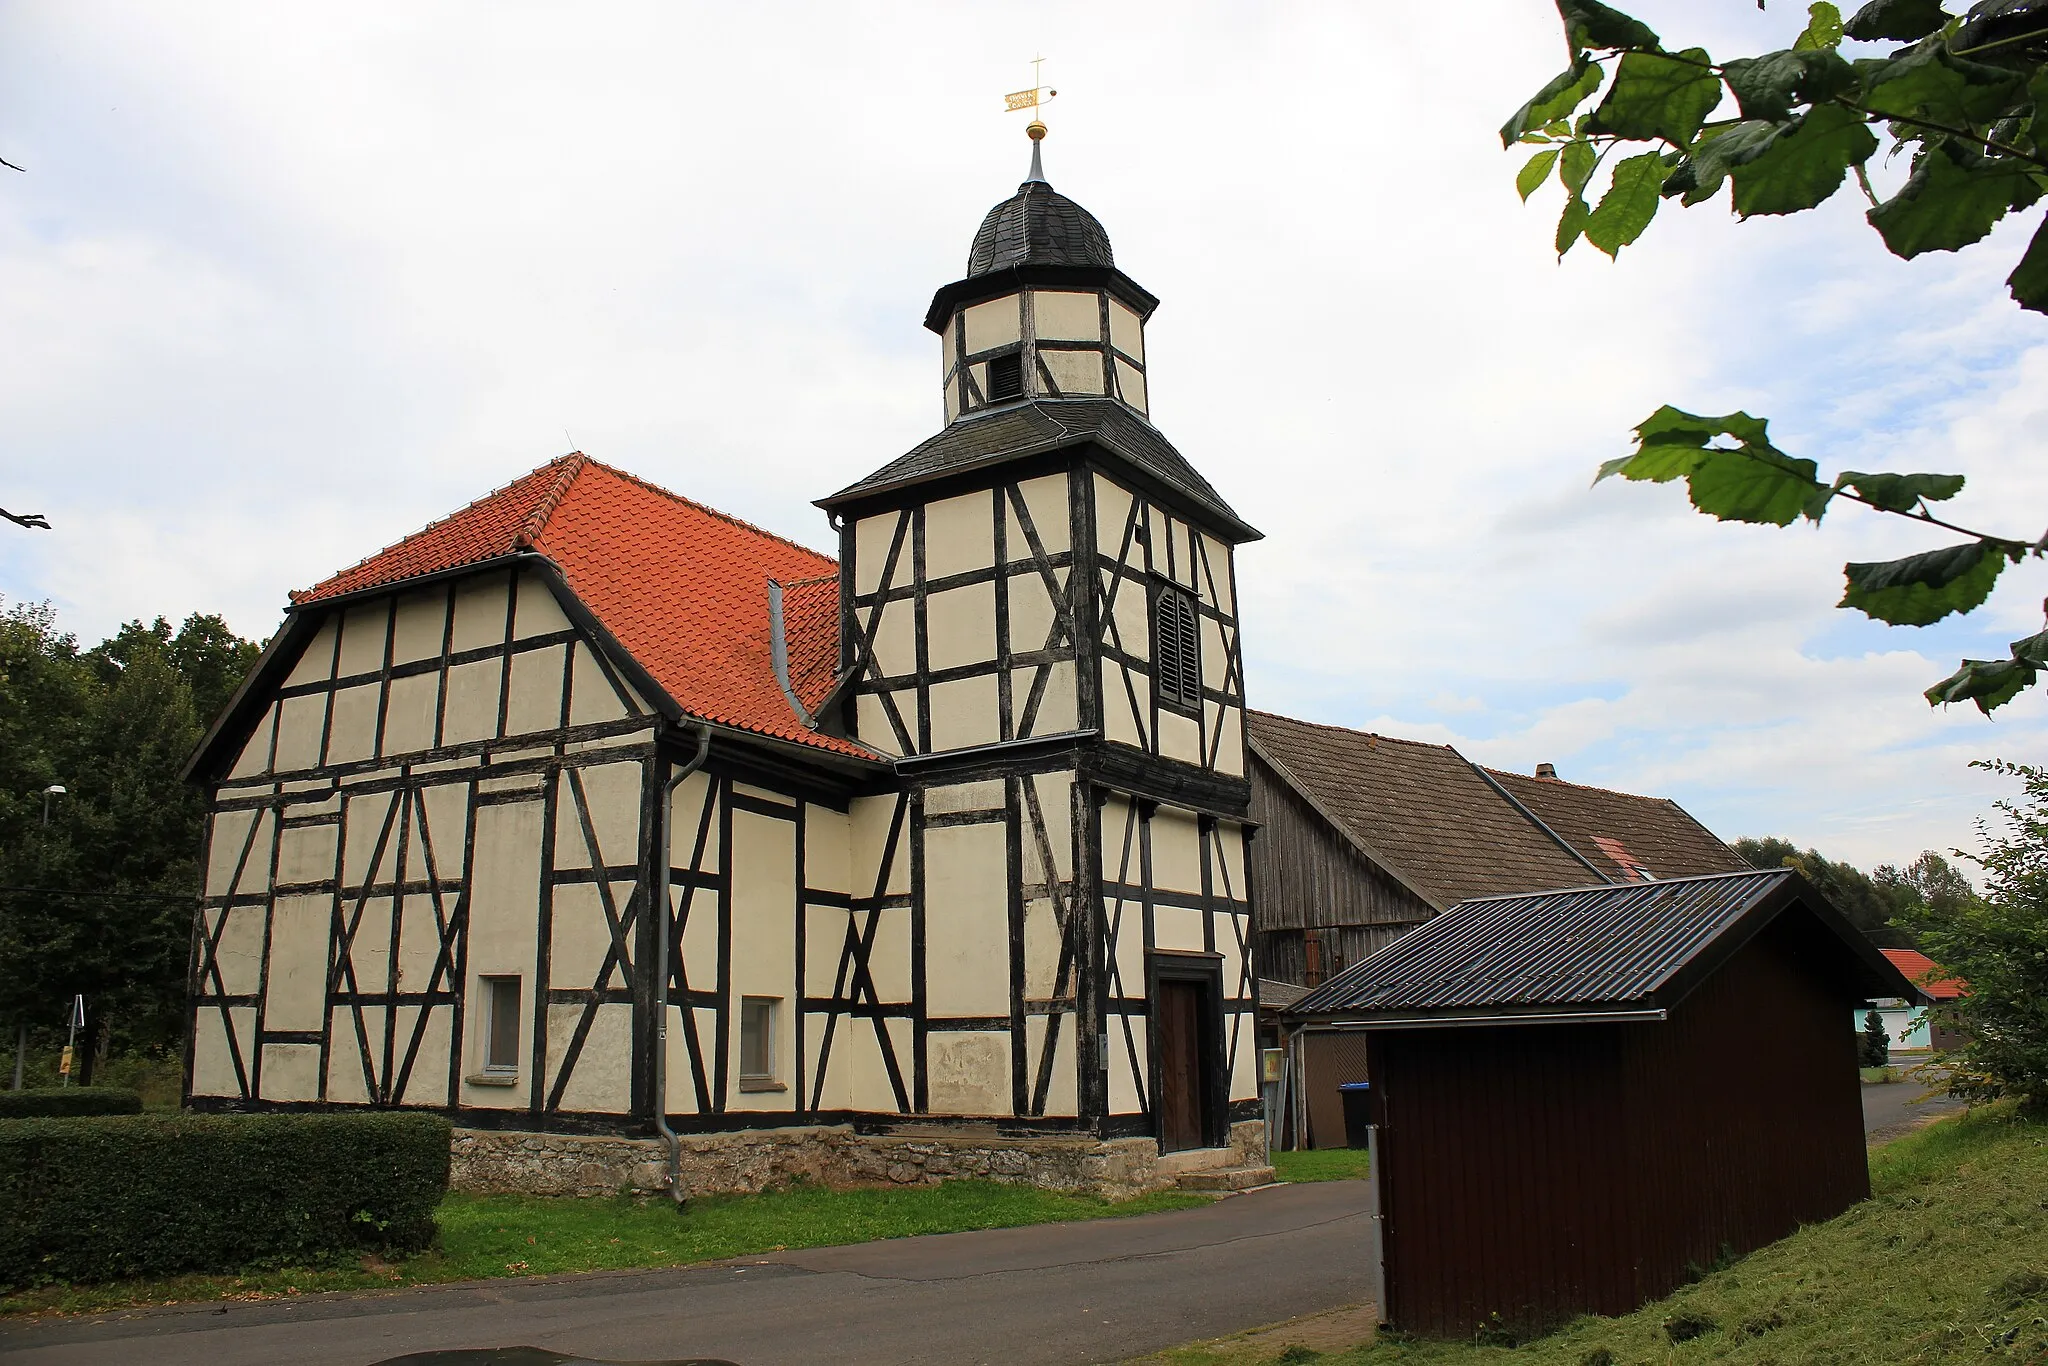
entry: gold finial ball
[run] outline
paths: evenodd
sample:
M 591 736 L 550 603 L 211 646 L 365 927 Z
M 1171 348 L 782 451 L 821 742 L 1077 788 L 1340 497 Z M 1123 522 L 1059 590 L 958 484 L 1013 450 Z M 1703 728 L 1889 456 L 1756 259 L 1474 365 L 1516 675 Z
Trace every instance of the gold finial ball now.
M 1042 141 L 1046 137 L 1048 130 L 1043 122 L 1034 119 L 1026 128 L 1027 136 L 1034 142 Z

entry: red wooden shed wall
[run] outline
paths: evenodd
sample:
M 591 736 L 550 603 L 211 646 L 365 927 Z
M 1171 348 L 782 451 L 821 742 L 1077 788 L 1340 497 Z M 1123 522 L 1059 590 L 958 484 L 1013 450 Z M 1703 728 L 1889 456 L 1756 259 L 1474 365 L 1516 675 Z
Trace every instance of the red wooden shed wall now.
M 1463 1335 L 1496 1314 L 1510 1324 L 1541 1327 L 1583 1312 L 1622 1314 L 1670 1291 L 1727 1252 L 1744 1253 L 1868 1196 L 1852 1012 L 1855 994 L 1811 965 L 1839 960 L 1812 919 L 1794 909 L 1753 939 L 1659 1023 L 1443 1028 L 1372 1033 L 1370 1071 L 1383 1108 L 1380 1150 L 1389 1322 L 1406 1331 Z

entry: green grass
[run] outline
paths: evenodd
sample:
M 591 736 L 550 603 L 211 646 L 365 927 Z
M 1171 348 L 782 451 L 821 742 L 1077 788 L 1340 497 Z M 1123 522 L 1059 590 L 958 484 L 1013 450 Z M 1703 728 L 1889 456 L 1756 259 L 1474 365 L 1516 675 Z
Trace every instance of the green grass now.
M 1289 1152 L 1276 1150 L 1270 1157 L 1280 1181 L 1305 1182 L 1363 1179 L 1367 1176 L 1369 1167 L 1367 1149 L 1320 1149 Z
M 1866 1084 L 1883 1084 L 1895 1082 L 1901 1079 L 1899 1072 L 1890 1066 L 1864 1067 L 1859 1069 L 1860 1079 Z
M 1300 1348 L 1281 1351 L 1274 1333 L 1259 1334 L 1263 1347 L 1230 1342 L 1186 1348 L 1158 1359 L 1181 1366 L 1247 1366 L 1284 1361 L 1347 1366 L 1616 1366 L 1622 1363 L 1828 1363 L 1832 1366 L 1891 1366 L 1957 1360 L 2048 1362 L 2048 1120 L 2021 1117 L 2007 1104 L 1945 1120 L 1871 1152 L 1874 1197 L 1834 1220 L 1805 1229 L 1624 1318 L 1582 1318 L 1558 1333 L 1517 1348 L 1398 1340 L 1322 1356 Z M 1713 1326 L 1684 1343 L 1672 1343 L 1666 1324 L 1686 1317 Z
M 318 1291 L 384 1289 L 402 1285 L 599 1270 L 669 1266 L 766 1252 L 937 1233 L 1133 1215 L 1210 1204 L 1210 1197 L 1168 1191 L 1119 1202 L 987 1181 L 961 1180 L 928 1187 L 838 1190 L 807 1185 L 753 1196 L 699 1198 L 681 1216 L 667 1199 L 568 1199 L 450 1194 L 438 1210 L 439 1238 L 435 1249 L 388 1265 L 368 1257 L 361 1264 L 257 1270 L 234 1276 L 188 1276 L 96 1286 L 38 1288 L 0 1297 L 0 1313 L 87 1312 L 127 1305 L 285 1296 Z

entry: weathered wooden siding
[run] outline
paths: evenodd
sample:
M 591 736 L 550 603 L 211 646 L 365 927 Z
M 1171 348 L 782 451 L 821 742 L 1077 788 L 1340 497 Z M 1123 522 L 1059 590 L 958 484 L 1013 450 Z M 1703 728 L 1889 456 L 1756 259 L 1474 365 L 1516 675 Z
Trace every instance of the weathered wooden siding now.
M 1510 1324 L 1538 1327 L 1586 1312 L 1620 1315 L 1669 1292 L 1728 1250 L 1740 1254 L 1835 1214 L 1869 1193 L 1847 990 L 1817 977 L 1812 923 L 1791 916 L 1758 936 L 1661 1023 L 1502 1027 L 1374 1032 L 1368 1065 L 1383 1112 L 1380 1145 L 1389 1321 L 1405 1331 L 1465 1336 L 1496 1313 Z M 1771 1057 L 1770 1086 L 1725 1066 L 1728 1057 Z

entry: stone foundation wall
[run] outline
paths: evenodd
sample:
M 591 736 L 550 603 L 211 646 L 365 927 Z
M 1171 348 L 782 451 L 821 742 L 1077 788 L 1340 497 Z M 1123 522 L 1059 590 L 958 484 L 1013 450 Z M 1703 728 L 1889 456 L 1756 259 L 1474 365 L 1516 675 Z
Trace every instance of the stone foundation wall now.
M 904 1128 L 888 1135 L 860 1135 L 845 1125 L 750 1130 L 681 1136 L 682 1183 L 685 1195 L 751 1193 L 801 1180 L 827 1184 L 929 1184 L 956 1177 L 976 1177 L 1121 1199 L 1168 1186 L 1184 1171 L 1265 1164 L 1264 1124 L 1254 1121 L 1231 1126 L 1229 1147 L 1161 1155 L 1151 1138 L 1100 1140 L 1087 1136 L 1002 1136 L 990 1131 Z M 452 1184 L 457 1190 L 559 1196 L 590 1196 L 668 1190 L 666 1147 L 662 1140 L 457 1129 L 452 1142 Z

